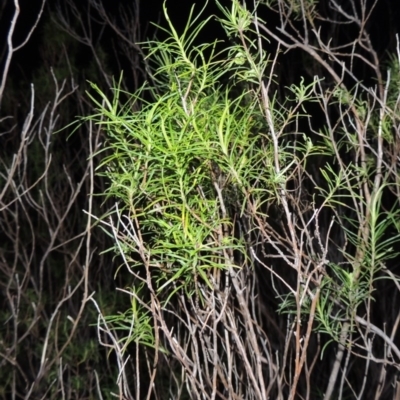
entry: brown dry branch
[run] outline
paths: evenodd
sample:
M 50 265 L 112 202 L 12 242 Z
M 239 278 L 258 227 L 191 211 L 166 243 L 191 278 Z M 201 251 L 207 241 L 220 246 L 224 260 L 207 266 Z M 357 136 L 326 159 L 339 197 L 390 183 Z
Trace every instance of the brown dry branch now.
M 37 18 L 22 43 L 14 43 L 14 35 L 18 28 L 20 8 L 19 2 L 15 0 L 12 20 L 2 52 L 0 97 L 2 101 L 0 124 L 0 300 L 1 307 L 0 374 L 0 398 L 49 399 L 93 398 L 95 392 L 100 397 L 114 386 L 113 375 L 116 370 L 111 361 L 104 362 L 105 355 L 96 339 L 95 330 L 89 325 L 96 322 L 95 310 L 89 304 L 93 291 L 101 287 L 106 293 L 109 270 L 107 256 L 99 257 L 99 249 L 107 248 L 105 236 L 93 229 L 93 219 L 89 216 L 101 208 L 92 195 L 102 189 L 102 183 L 93 175 L 97 160 L 93 155 L 101 146 L 101 131 L 88 123 L 77 128 L 60 131 L 78 115 L 87 113 L 88 109 L 73 72 L 66 52 L 47 54 L 43 51 L 43 70 L 51 58 L 55 64 L 45 72 L 48 77 L 38 85 L 19 83 L 21 89 L 16 93 L 14 60 L 15 53 L 27 45 L 40 20 L 50 20 L 43 0 L 37 11 Z M 60 64 L 69 66 L 68 79 L 60 79 Z M 116 297 L 109 296 L 112 304 Z M 59 48 L 67 43 L 58 43 Z
M 14 372 L 10 374 L 13 399 L 20 396 L 27 399 L 42 391 L 44 381 L 48 397 L 57 379 L 50 383 L 48 375 L 55 363 L 62 370 L 62 361 L 66 350 L 75 336 L 89 297 L 89 267 L 93 251 L 91 243 L 91 219 L 87 218 L 86 227 L 80 232 L 67 231 L 74 217 L 77 199 L 88 183 L 93 194 L 93 162 L 89 162 L 78 181 L 71 176 L 69 160 L 55 159 L 53 140 L 58 117 L 58 110 L 69 97 L 75 95 L 76 86 L 67 91 L 65 80 L 60 87 L 54 75 L 55 99 L 37 118 L 34 113 L 35 90 L 32 86 L 31 108 L 20 130 L 19 147 L 14 155 L 3 158 L 1 178 L 4 183 L 1 195 L 1 207 L 2 255 L 1 260 L 2 284 L 5 296 L 2 301 L 4 313 L 8 308 L 10 314 L 3 333 L 1 367 Z M 90 132 L 89 143 L 94 149 L 98 147 L 98 138 Z M 71 307 L 71 301 L 79 297 L 81 305 L 75 312 Z M 92 208 L 92 194 L 88 199 L 88 209 Z M 36 165 L 42 165 L 41 170 L 33 171 Z M 8 380 L 7 375 L 3 375 L 4 381 Z M 15 135 L 17 127 L 11 133 Z M 59 176 L 54 174 L 59 169 Z

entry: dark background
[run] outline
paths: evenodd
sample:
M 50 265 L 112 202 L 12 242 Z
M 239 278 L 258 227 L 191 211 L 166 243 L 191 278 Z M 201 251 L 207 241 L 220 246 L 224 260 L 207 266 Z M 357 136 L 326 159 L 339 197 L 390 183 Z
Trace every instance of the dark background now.
M 379 0 L 371 15 L 369 22 L 372 41 L 375 48 L 381 59 L 387 57 L 388 52 L 396 51 L 396 34 L 399 30 L 400 22 L 400 2 L 396 0 Z M 40 56 L 40 49 L 47 42 L 42 28 L 50 18 L 54 18 L 54 13 L 63 1 L 51 0 L 46 3 L 44 14 L 30 40 L 26 46 L 14 54 L 9 74 L 27 82 L 31 81 L 33 71 L 41 66 L 43 62 Z M 154 37 L 163 38 L 163 34 L 154 26 L 155 22 L 165 27 L 165 20 L 163 14 L 163 1 L 159 0 L 140 1 L 140 30 L 143 40 Z M 41 4 L 40 0 L 20 0 L 20 6 L 21 10 L 13 39 L 14 45 L 19 45 L 25 38 L 34 22 Z M 196 4 L 197 13 L 204 3 L 200 1 L 186 0 L 170 0 L 166 2 L 169 15 L 178 31 L 184 28 L 191 6 Z M 14 2 L 10 0 L 5 0 L 3 13 L 0 25 L 0 38 L 1 64 L 4 63 L 5 42 L 10 22 L 14 9 Z M 206 29 L 202 33 L 198 41 L 211 42 L 217 39 L 227 40 L 220 26 L 213 17 Z M 121 0 L 100 0 L 112 20 L 119 21 L 119 12 L 121 8 L 131 8 L 133 2 Z M 111 30 L 106 28 L 100 39 L 100 43 L 109 54 L 114 54 L 118 37 Z M 292 58 L 287 58 L 289 64 L 295 67 L 299 77 L 306 74 L 301 59 L 295 53 Z M 354 33 L 351 29 L 343 29 L 332 38 L 339 43 L 349 39 Z M 118 75 L 120 69 L 129 69 L 130 65 L 124 64 L 123 56 L 118 63 L 111 63 L 114 74 Z M 203 16 L 214 14 L 220 15 L 219 11 L 213 1 L 209 1 Z M 262 17 L 270 27 L 278 23 L 276 15 L 265 13 Z M 92 56 L 88 50 L 83 48 L 80 55 L 79 62 L 86 65 Z M 93 30 L 95 37 L 100 31 L 102 26 L 94 21 L 99 18 L 92 8 Z M 328 0 L 319 1 L 319 6 L 328 17 L 333 17 L 330 13 Z M 87 1 L 74 1 L 79 9 L 87 13 Z M 369 71 L 360 71 L 363 79 L 368 79 Z M 349 7 L 349 1 L 343 0 L 343 8 Z M 230 0 L 222 0 L 221 4 L 230 5 Z M 322 23 L 325 27 L 329 33 L 329 23 Z M 253 1 L 248 0 L 249 8 Z M 372 5 L 372 0 L 367 1 Z M 266 8 L 261 6 L 261 10 Z

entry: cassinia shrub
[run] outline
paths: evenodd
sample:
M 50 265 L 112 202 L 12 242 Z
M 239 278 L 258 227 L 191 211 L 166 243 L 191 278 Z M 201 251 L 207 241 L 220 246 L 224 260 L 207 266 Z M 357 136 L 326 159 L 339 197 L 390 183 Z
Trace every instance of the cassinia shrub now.
M 385 267 L 388 261 L 398 256 L 399 230 L 398 162 L 391 150 L 400 139 L 392 127 L 399 125 L 398 60 L 393 61 L 396 78 L 389 74 L 376 90 L 357 80 L 346 65 L 339 74 L 340 56 L 319 38 L 319 48 L 289 32 L 293 25 L 281 27 L 281 36 L 271 31 L 268 24 L 235 0 L 229 10 L 217 4 L 223 16 L 219 20 L 233 44 L 218 53 L 221 43 L 197 44 L 208 21 L 192 13 L 182 35 L 175 30 L 164 7 L 169 37 L 164 41 L 147 42 L 148 57 L 156 66 L 152 80 L 157 86 L 146 86 L 132 96 L 123 92 L 117 82 L 111 100 L 93 83 L 91 97 L 98 111 L 90 117 L 107 132 L 110 155 L 104 158 L 98 170 L 110 183 L 105 195 L 115 199 L 115 207 L 106 223 L 115 240 L 115 248 L 129 274 L 122 289 L 131 299 L 132 309 L 113 316 L 103 316 L 99 329 L 112 337 L 121 370 L 121 392 L 128 398 L 140 398 L 145 393 L 163 396 L 159 391 L 168 384 L 171 398 L 289 399 L 317 397 L 322 391 L 327 399 L 353 391 L 360 399 L 367 387 L 377 393 L 391 383 L 382 378 L 381 383 L 348 380 L 350 359 L 368 376 L 400 361 L 400 352 L 393 339 L 396 328 L 391 333 L 378 325 L 372 311 L 380 280 L 389 280 L 398 286 L 398 279 Z M 278 66 L 282 48 L 293 46 L 307 53 L 327 73 L 310 79 L 299 77 L 296 84 L 277 90 Z M 317 2 L 271 1 L 269 7 L 281 6 L 281 16 L 302 20 L 307 35 L 317 20 Z M 268 54 L 265 49 L 269 39 L 278 43 L 276 54 Z M 127 368 L 134 374 L 135 384 L 129 385 Z M 309 109 L 317 110 L 318 122 L 312 121 Z M 332 366 L 324 361 L 327 351 L 333 359 Z M 129 368 L 127 356 L 136 357 Z M 340 365 L 342 377 L 336 387 Z M 122 96 L 130 98 L 122 104 Z

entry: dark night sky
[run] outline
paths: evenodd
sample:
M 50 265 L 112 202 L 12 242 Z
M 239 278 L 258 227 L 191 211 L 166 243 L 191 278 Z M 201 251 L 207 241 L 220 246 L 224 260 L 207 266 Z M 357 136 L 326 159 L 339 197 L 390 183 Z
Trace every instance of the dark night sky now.
M 371 18 L 370 23 L 373 32 L 372 39 L 374 46 L 383 57 L 389 48 L 393 51 L 395 47 L 395 33 L 400 31 L 400 0 L 379 0 Z M 10 73 L 22 74 L 29 79 L 29 72 L 40 65 L 39 49 L 45 39 L 41 33 L 41 28 L 48 15 L 48 9 L 46 9 L 44 17 L 36 30 L 29 43 L 26 47 L 14 55 Z M 24 39 L 36 16 L 41 4 L 41 0 L 20 0 L 21 13 L 18 22 L 14 40 L 17 45 Z M 162 13 L 163 0 L 142 0 L 140 4 L 141 14 L 140 18 L 142 30 L 147 26 L 146 37 L 152 37 L 155 29 L 150 23 L 160 21 L 162 26 L 165 22 Z M 171 18 L 178 30 L 183 29 L 192 4 L 203 3 L 202 1 L 188 0 L 167 0 L 167 7 Z M 0 21 L 0 43 L 4 44 L 14 6 L 12 0 L 5 0 L 7 4 L 5 12 Z M 211 42 L 218 38 L 224 38 L 224 33 L 214 19 L 202 34 L 201 41 L 206 42 Z M 121 5 L 134 3 L 133 1 L 121 0 L 102 0 L 111 16 L 118 15 L 118 10 Z M 204 16 L 217 13 L 217 9 L 214 0 L 210 0 Z M 263 16 L 270 26 L 274 24 L 277 16 L 271 14 Z M 47 7 L 54 7 L 56 0 L 47 0 Z M 76 0 L 77 4 L 84 5 L 88 1 Z M 222 4 L 230 5 L 230 0 L 221 0 Z M 348 2 L 343 0 L 343 4 Z M 199 10 L 200 6 L 195 7 Z
M 42 28 L 49 14 L 49 8 L 53 7 L 58 3 L 54 0 L 48 0 L 46 5 L 44 14 L 28 45 L 13 55 L 13 59 L 11 73 L 22 73 L 29 79 L 29 71 L 33 70 L 40 65 L 40 59 L 38 56 L 39 49 L 45 39 L 42 33 Z M 147 0 L 140 3 L 140 20 L 141 30 L 145 32 L 145 38 L 153 37 L 156 28 L 151 24 L 160 21 L 161 26 L 165 24 L 165 20 L 163 14 L 163 0 Z M 13 41 L 15 46 L 20 44 L 25 38 L 34 22 L 41 4 L 41 0 L 20 0 L 20 7 L 21 11 L 19 16 Z M 177 29 L 183 29 L 186 23 L 186 19 L 189 14 L 192 5 L 199 3 L 193 0 L 178 1 L 168 0 L 167 6 L 170 17 Z M 0 22 L 0 49 L 3 48 L 6 41 L 6 37 L 14 10 L 13 0 L 5 0 L 7 4 Z M 223 37 L 223 31 L 214 19 L 209 24 L 207 29 L 203 32 L 201 40 L 205 42 L 211 42 L 219 37 Z M 110 16 L 118 16 L 118 9 L 125 4 L 129 5 L 133 3 L 132 1 L 117 0 L 104 0 L 102 1 Z M 204 14 L 206 16 L 217 13 L 216 7 L 214 1 L 210 1 Z M 88 3 L 86 1 L 77 1 L 75 2 L 81 6 Z M 220 2 L 229 4 L 230 0 L 223 0 Z M 162 33 L 159 31 L 158 36 L 162 37 Z M 200 6 L 196 6 L 196 10 L 200 10 Z

